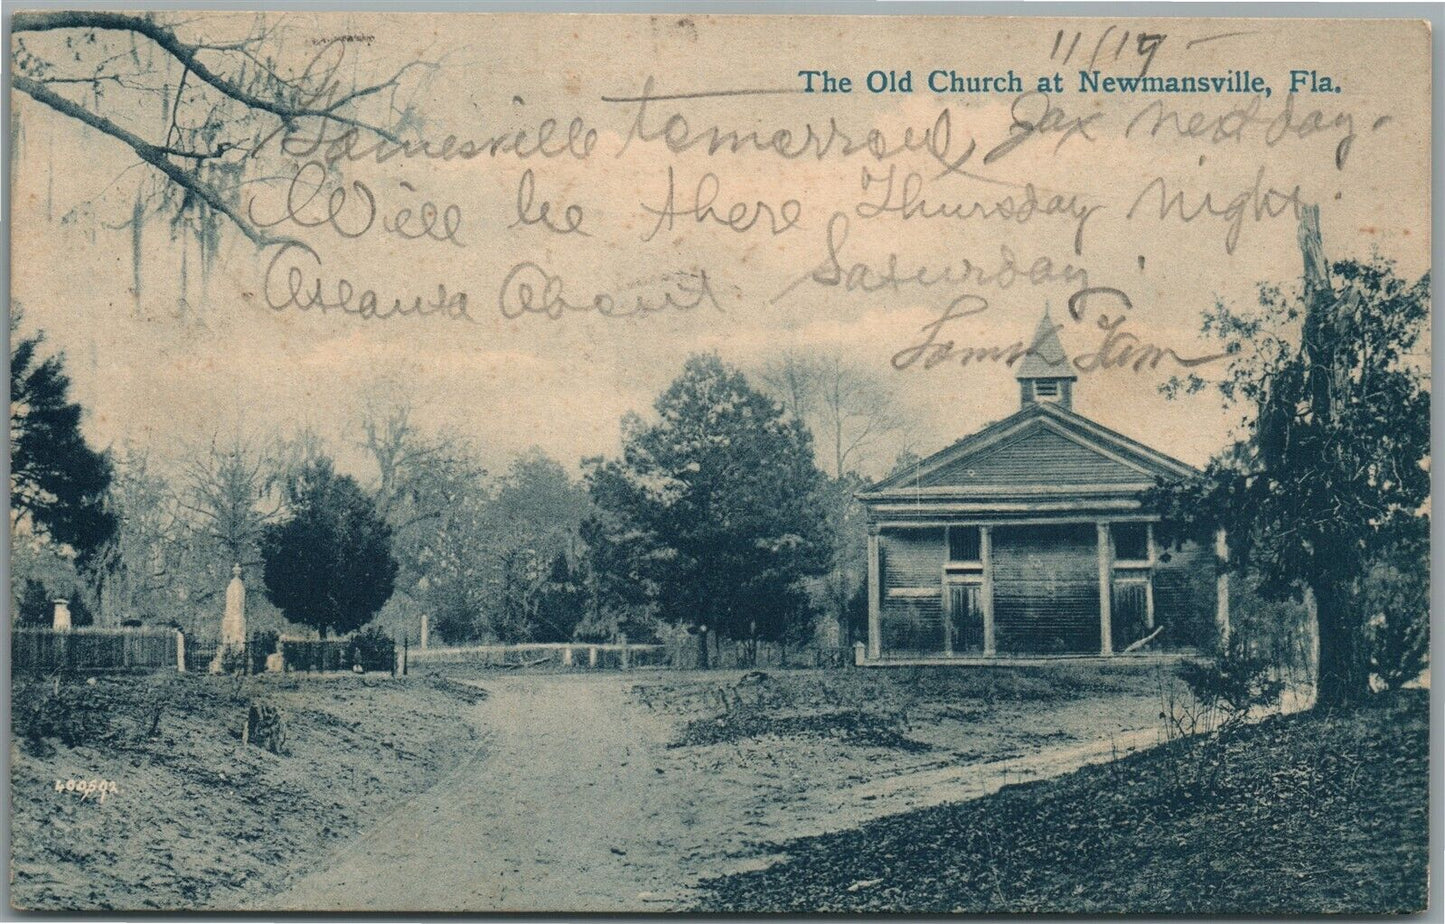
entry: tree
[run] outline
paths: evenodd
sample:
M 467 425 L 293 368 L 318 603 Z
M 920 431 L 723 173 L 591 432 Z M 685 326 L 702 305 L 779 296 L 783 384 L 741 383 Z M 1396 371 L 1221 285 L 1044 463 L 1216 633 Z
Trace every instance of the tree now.
M 324 153 L 327 143 L 346 140 L 400 146 L 419 121 L 401 87 L 406 74 L 434 70 L 435 65 L 416 60 L 374 83 L 357 83 L 357 70 L 345 60 L 345 43 L 338 40 L 314 48 L 308 36 L 291 36 L 285 18 L 248 16 L 194 18 L 183 14 L 100 11 L 23 11 L 9 20 L 14 44 L 12 85 L 18 93 L 17 117 L 27 119 L 39 112 L 33 102 L 86 129 L 151 168 L 108 218 L 96 222 L 132 231 L 135 298 L 140 299 L 143 230 L 150 216 L 168 216 L 171 236 L 193 239 L 204 276 L 220 249 L 221 227 L 235 226 L 257 247 L 293 241 L 254 221 L 241 199 L 247 184 L 286 182 L 296 169 L 277 168 L 289 152 L 307 149 Z M 180 291 L 185 299 L 186 263 L 183 255 Z
M 868 370 L 848 363 L 836 354 L 817 356 L 789 352 L 764 367 L 760 380 L 771 395 L 782 404 L 786 411 L 809 427 L 817 444 L 827 448 L 833 478 L 838 479 L 866 464 L 869 451 L 881 440 L 903 429 L 903 421 L 884 382 Z
M 1201 478 L 1154 497 L 1165 517 L 1198 535 L 1219 525 L 1227 529 L 1231 565 L 1259 573 L 1261 593 L 1277 597 L 1308 593 L 1314 599 L 1319 644 L 1317 704 L 1331 706 L 1357 701 L 1369 691 L 1368 605 L 1362 596 L 1369 570 L 1385 548 L 1428 533 L 1430 396 L 1425 384 L 1428 371 L 1415 351 L 1429 318 L 1429 275 L 1413 282 L 1400 278 L 1388 260 L 1326 262 L 1320 245 L 1317 208 L 1307 209 L 1299 231 L 1306 269 L 1301 293 L 1286 293 L 1274 285 L 1261 286 L 1259 311 L 1240 312 L 1221 304 L 1205 317 L 1204 330 L 1222 340 L 1231 362 L 1218 386 L 1227 403 L 1245 407 L 1245 438 L 1212 461 Z
M 801 579 L 827 570 L 830 554 L 819 497 L 823 476 L 814 465 L 811 436 L 800 421 L 786 417 L 777 402 L 752 387 L 740 372 L 724 364 L 715 353 L 689 357 L 680 376 L 656 401 L 657 423 L 645 426 L 638 418 L 625 419 L 621 459 L 593 462 L 587 483 L 601 514 L 590 522 L 588 539 L 601 547 L 599 559 L 624 572 L 612 577 L 641 586 L 660 617 L 680 625 L 698 625 L 734 638 L 781 638 L 804 622 L 809 609 Z
M 183 465 L 185 485 L 179 504 L 193 519 L 192 540 L 208 546 L 220 567 L 219 573 L 228 577 L 233 564 L 250 565 L 256 563 L 261 537 L 266 526 L 279 512 L 280 505 L 274 490 L 278 474 L 267 453 L 255 449 L 238 436 L 226 444 L 214 439 L 206 450 L 187 459 Z
M 69 398 L 70 381 L 65 372 L 61 354 L 40 358 L 43 333 L 16 339 L 18 315 L 11 320 L 11 531 L 28 529 L 42 534 L 57 544 L 70 547 L 81 566 L 106 545 L 117 529 L 117 518 L 106 506 L 106 493 L 113 475 L 108 455 L 90 449 L 79 428 L 83 409 Z
M 35 578 L 26 578 L 20 585 L 20 591 L 14 610 L 16 623 L 21 626 L 30 627 L 49 627 L 53 621 L 53 610 L 52 595 L 48 593 L 43 583 Z
M 501 639 L 569 640 L 581 614 L 559 613 L 573 579 L 567 556 L 575 552 L 580 524 L 588 514 L 590 502 L 586 490 L 574 482 L 562 465 L 534 447 L 517 458 L 499 481 L 488 513 L 490 537 L 486 553 L 495 562 L 497 594 L 489 601 L 488 612 L 491 632 Z
M 373 503 L 352 477 L 336 474 L 330 461 L 322 458 L 297 474 L 286 488 L 289 517 L 264 529 L 262 543 L 265 585 L 269 599 L 290 621 L 316 628 L 324 639 L 330 632 L 348 633 L 370 622 L 393 593 L 397 564 L 391 553 L 391 530 L 376 512 Z

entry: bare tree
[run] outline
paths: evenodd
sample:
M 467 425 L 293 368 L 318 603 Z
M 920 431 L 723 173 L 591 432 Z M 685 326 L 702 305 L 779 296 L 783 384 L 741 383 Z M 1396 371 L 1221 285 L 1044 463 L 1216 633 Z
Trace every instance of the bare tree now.
M 815 441 L 831 462 L 831 474 L 836 479 L 851 471 L 857 471 L 864 463 L 870 450 L 885 437 L 898 435 L 904 428 L 904 422 L 884 381 L 868 370 L 847 362 L 837 353 L 819 356 L 788 352 L 764 367 L 761 376 L 763 384 L 791 415 L 805 423 L 813 433 Z
M 252 446 L 239 436 L 224 443 L 214 438 L 206 450 L 183 462 L 183 489 L 179 503 L 191 523 L 192 537 L 213 549 L 222 567 L 227 568 L 234 564 L 253 565 L 259 562 L 259 543 L 264 527 L 280 513 L 281 503 L 278 491 L 280 472 L 274 454 Z

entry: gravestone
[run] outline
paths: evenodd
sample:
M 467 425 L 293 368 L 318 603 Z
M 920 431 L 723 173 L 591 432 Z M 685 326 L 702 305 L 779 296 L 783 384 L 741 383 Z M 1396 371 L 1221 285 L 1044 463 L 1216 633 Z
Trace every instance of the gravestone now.
M 53 627 L 55 630 L 66 631 L 70 630 L 72 626 L 71 614 L 68 605 L 68 600 L 64 599 L 57 599 L 53 601 L 54 605 L 53 618 Z
M 244 663 L 246 650 L 245 589 L 241 576 L 241 566 L 236 563 L 233 567 L 233 576 L 227 588 L 225 608 L 221 625 L 221 643 L 210 666 L 211 673 L 220 673 L 233 664 Z

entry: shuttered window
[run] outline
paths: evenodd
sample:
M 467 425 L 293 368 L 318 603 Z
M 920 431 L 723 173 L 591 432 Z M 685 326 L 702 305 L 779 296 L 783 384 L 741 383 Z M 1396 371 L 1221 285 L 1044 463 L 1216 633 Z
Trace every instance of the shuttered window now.
M 949 562 L 977 562 L 981 560 L 981 548 L 980 531 L 978 527 L 955 527 L 948 527 Z
M 1141 523 L 1118 523 L 1111 525 L 1115 559 L 1142 561 L 1149 559 L 1148 538 L 1148 525 Z

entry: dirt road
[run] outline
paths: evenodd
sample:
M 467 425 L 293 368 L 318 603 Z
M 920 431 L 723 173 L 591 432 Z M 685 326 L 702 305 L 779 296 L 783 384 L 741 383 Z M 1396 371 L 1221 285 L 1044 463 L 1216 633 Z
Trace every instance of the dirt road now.
M 676 721 L 642 708 L 628 693 L 639 675 L 512 675 L 493 675 L 482 681 L 492 696 L 475 707 L 485 742 L 478 755 L 331 858 L 324 868 L 254 905 L 268 910 L 551 911 L 663 911 L 683 905 L 698 878 L 762 865 L 776 857 L 774 845 L 792 837 L 854 826 L 867 819 L 925 805 L 987 794 L 1007 782 L 1052 775 L 1155 741 L 1156 732 L 1129 716 L 1135 727 L 963 763 L 934 755 L 897 760 L 882 755 L 845 755 L 835 742 L 790 762 L 776 742 L 698 751 L 667 748 Z

